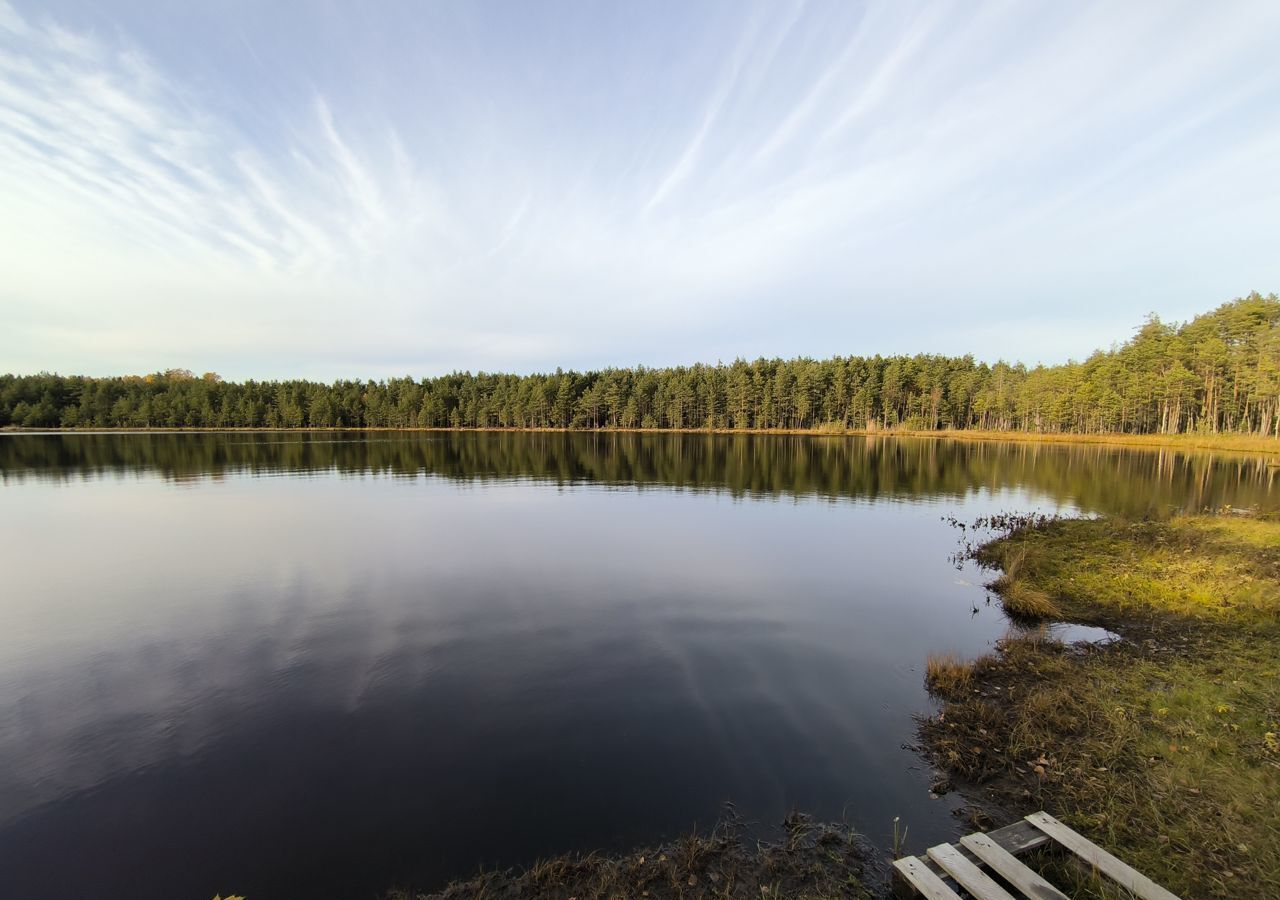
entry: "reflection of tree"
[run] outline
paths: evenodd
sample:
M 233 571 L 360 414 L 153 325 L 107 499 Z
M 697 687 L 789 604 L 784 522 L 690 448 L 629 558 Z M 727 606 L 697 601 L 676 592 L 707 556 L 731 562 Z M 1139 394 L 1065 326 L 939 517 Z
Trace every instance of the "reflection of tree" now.
M 580 482 L 651 485 L 727 491 L 735 495 L 810 495 L 859 498 L 963 495 L 972 491 L 1026 488 L 1060 503 L 1073 503 L 1085 509 L 1139 515 L 1228 504 L 1238 507 L 1276 505 L 1272 491 L 1280 471 L 1244 457 L 1080 445 L 976 442 L 905 438 L 618 433 L 441 432 L 382 435 L 304 434 L 78 434 L 22 435 L 0 438 L 0 471 L 7 480 L 31 476 L 70 480 L 94 473 L 147 472 L 177 479 L 237 473 L 310 472 L 437 476 L 463 481 L 524 477 L 561 484 Z

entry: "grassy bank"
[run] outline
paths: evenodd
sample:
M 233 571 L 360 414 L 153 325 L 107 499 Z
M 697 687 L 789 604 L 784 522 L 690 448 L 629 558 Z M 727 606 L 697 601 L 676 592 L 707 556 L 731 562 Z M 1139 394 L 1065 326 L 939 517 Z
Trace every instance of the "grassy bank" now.
M 1280 456 L 1280 438 L 1255 434 L 1221 433 L 1150 434 L 1007 431 L 968 429 L 915 430 L 901 429 L 856 430 L 835 424 L 805 429 L 744 429 L 668 428 L 656 429 L 620 428 L 576 429 L 542 427 L 536 428 L 450 428 L 446 427 L 280 428 L 252 427 L 202 428 L 25 428 L 13 426 L 0 427 L 0 433 L 226 433 L 391 432 L 482 432 L 511 433 L 682 434 L 770 435 L 901 437 L 977 441 L 1011 441 L 1046 444 L 1092 444 L 1190 451 L 1219 451 Z
M 1184 897 L 1280 897 L 1280 521 L 1228 515 L 1136 523 L 1112 520 L 1074 520 L 1023 524 L 976 552 L 979 559 L 1003 572 L 993 585 L 1013 616 L 1059 618 L 1105 626 L 1123 639 L 1103 646 L 1071 647 L 1030 639 L 1007 640 L 994 655 L 969 662 L 943 658 L 932 659 L 926 676 L 931 689 L 945 701 L 940 714 L 922 726 L 935 760 L 999 819 L 1044 807 Z
M 1147 448 L 1162 448 L 1192 451 L 1214 450 L 1258 454 L 1274 454 L 1280 456 L 1280 438 L 1262 435 L 1226 433 L 1142 434 L 1112 433 L 1092 433 L 965 430 L 941 430 L 943 431 L 913 432 L 896 431 L 879 433 L 975 441 L 1007 441 L 1012 440 L 1034 443 L 1099 444 Z
M 818 824 L 803 816 L 791 815 L 783 824 L 781 840 L 771 843 L 749 841 L 743 822 L 729 818 L 706 835 L 692 834 L 659 848 L 636 850 L 620 856 L 568 854 L 540 861 L 526 869 L 488 872 L 428 894 L 402 889 L 393 890 L 386 900 L 572 900 L 576 898 L 619 898 L 625 900 L 686 900 L 713 898 L 748 900 L 857 900 L 871 897 L 866 884 L 884 882 L 884 873 L 856 834 L 843 826 Z

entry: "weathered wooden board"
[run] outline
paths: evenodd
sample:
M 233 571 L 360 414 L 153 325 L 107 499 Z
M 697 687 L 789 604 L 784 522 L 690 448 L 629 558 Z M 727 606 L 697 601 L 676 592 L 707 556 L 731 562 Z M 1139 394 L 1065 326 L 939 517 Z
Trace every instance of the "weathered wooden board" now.
M 1016 856 L 1050 844 L 1058 845 L 1129 892 L 1138 900 L 1180 900 L 1175 895 L 1073 830 L 1044 811 L 1026 816 L 1024 820 L 985 834 L 972 834 L 961 838 L 959 845 L 942 844 L 929 848 L 926 855 L 895 861 L 894 866 L 904 879 L 929 900 L 951 900 L 958 897 L 944 879 L 949 878 L 975 900 L 1069 900 L 1064 894 L 1034 871 L 1017 860 Z M 1004 879 L 1018 894 L 1012 894 L 981 867 Z
M 1052 843 L 1048 835 L 1023 820 L 1018 821 L 987 833 L 988 837 L 1006 850 L 1015 855 L 1019 855 Z M 936 874 L 949 878 L 949 873 L 933 859 L 926 856 L 918 857 Z M 961 856 L 976 864 L 982 862 L 972 852 L 962 846 L 951 845 Z
M 1177 896 L 1090 841 L 1044 811 L 1025 816 L 1027 821 L 1088 864 L 1104 874 L 1142 900 L 1178 900 Z
M 915 857 L 905 857 L 892 862 L 895 869 L 922 895 L 929 900 L 960 900 L 959 896 L 936 874 L 921 860 Z
M 992 869 L 1031 900 L 1069 900 L 1066 896 L 1039 875 L 1016 859 L 1012 854 L 983 834 L 971 834 L 962 838 L 961 843 Z
M 987 875 L 962 852 L 950 844 L 942 844 L 928 849 L 928 857 L 942 869 L 976 900 L 1015 900 L 1015 898 Z
M 1042 831 L 1032 826 L 1027 821 L 1017 821 L 1011 824 L 987 833 L 989 838 L 1004 849 L 1016 856 L 1051 843 L 1050 837 Z

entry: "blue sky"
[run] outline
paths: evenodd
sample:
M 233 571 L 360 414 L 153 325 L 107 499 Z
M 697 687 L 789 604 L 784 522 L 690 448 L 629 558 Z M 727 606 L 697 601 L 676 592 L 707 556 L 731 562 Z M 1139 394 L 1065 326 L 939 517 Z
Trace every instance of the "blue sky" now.
M 455 369 L 520 371 L 849 353 L 940 352 L 1058 362 L 1126 337 L 1149 310 L 1179 320 L 1250 290 L 1280 291 L 1280 3 L 988 3 L 488 3 L 92 2 L 0 2 L 0 370 L 104 374 L 184 367 L 238 377 L 432 375 Z

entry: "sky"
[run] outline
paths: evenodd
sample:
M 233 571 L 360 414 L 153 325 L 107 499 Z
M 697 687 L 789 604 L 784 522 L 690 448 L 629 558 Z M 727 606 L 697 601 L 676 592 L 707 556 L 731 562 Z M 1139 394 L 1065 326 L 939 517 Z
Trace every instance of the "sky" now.
M 1270 2 L 741 2 L 259 2 L 255 0 L 0 0 L 0 371 L 123 374 L 179 367 L 236 378 L 432 376 L 455 370 L 524 372 L 776 357 L 931 352 L 1054 364 L 1126 339 L 1151 311 L 1178 321 L 1251 291 L 1280 292 L 1280 3 Z

